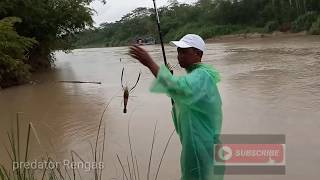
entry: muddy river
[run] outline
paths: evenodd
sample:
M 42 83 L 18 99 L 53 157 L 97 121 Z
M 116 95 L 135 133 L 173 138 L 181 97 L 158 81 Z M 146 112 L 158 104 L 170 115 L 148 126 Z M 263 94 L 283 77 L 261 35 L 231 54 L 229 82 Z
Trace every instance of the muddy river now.
M 109 104 L 103 117 L 103 121 L 105 125 L 106 141 L 104 152 L 104 166 L 103 179 L 122 178 L 122 173 L 116 155 L 126 162 L 126 158 L 131 156 L 128 139 L 128 123 L 130 123 L 130 132 L 132 147 L 139 163 L 141 179 L 146 179 L 147 170 L 154 126 L 157 120 L 156 140 L 154 147 L 154 153 L 150 175 L 154 176 L 166 142 L 173 129 L 170 112 L 171 106 L 169 98 L 163 95 L 149 93 L 149 87 L 153 79 L 151 73 L 127 55 L 128 47 L 116 47 L 112 48 L 80 49 L 68 54 L 61 52 L 56 52 L 56 67 L 53 71 L 36 74 L 33 78 L 34 83 L 0 90 L 0 129 L 1 151 L 0 160 L 8 165 L 9 159 L 3 145 L 9 146 L 6 133 L 15 122 L 17 112 L 19 112 L 22 144 L 25 143 L 27 123 L 31 121 L 37 132 L 37 138 L 32 133 L 30 144 L 30 157 L 37 158 L 48 154 L 57 160 L 70 159 L 70 150 L 75 151 L 87 161 L 93 161 L 92 151 L 97 133 L 100 118 L 105 107 Z M 219 84 L 219 89 L 222 97 L 224 115 L 222 133 L 231 134 L 286 134 L 286 175 L 226 175 L 225 180 L 277 180 L 317 179 L 319 175 L 320 152 L 320 37 L 314 36 L 303 36 L 301 37 L 254 39 L 234 42 L 207 44 L 207 49 L 203 61 L 213 65 L 221 72 L 222 80 Z M 169 180 L 179 180 L 179 156 L 181 148 L 177 135 L 174 135 L 163 160 L 158 179 Z M 122 95 L 120 80 L 122 67 L 125 67 L 124 81 L 129 87 L 133 85 L 140 71 L 142 72 L 141 78 L 129 101 L 127 114 L 123 114 Z M 174 70 L 176 74 L 183 74 L 184 70 L 177 66 L 176 55 L 176 48 L 165 46 L 170 64 L 175 66 Z M 158 63 L 162 63 L 162 55 L 159 46 L 144 46 Z M 87 81 L 102 82 L 100 84 L 60 83 L 63 81 Z M 103 143 L 100 137 L 99 146 Z

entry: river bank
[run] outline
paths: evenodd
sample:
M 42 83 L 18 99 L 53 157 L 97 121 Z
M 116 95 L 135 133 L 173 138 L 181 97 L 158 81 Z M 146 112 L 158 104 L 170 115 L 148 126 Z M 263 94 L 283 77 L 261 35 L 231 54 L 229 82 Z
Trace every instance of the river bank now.
M 320 35 L 309 35 L 307 31 L 303 31 L 298 33 L 284 32 L 276 31 L 272 33 L 262 33 L 258 32 L 250 33 L 245 33 L 233 34 L 217 36 L 212 37 L 205 39 L 205 42 L 210 43 L 224 43 L 228 42 L 232 43 L 233 42 L 237 42 L 245 40 L 249 40 L 262 39 L 264 38 L 269 39 L 271 38 L 275 40 L 278 38 L 280 39 L 296 37 L 312 36 L 316 36 L 314 37 L 320 36 Z M 78 49 L 82 49 L 99 48 L 105 48 L 105 46 L 101 44 L 102 45 L 93 45 L 81 47 L 76 48 Z M 128 45 L 122 46 L 123 45 L 115 46 L 111 46 L 114 47 L 124 47 L 131 44 L 126 44 Z M 151 46 L 149 45 L 142 45 L 145 46 Z M 166 46 L 169 43 L 165 43 Z M 174 40 L 179 40 L 177 39 L 171 39 Z
M 257 33 L 259 32 L 253 33 L 248 33 L 234 34 L 219 36 L 214 37 L 206 39 L 206 42 L 209 43 L 218 43 L 233 42 L 237 42 L 245 40 L 250 40 L 267 38 L 269 39 L 271 38 L 275 40 L 278 38 L 279 39 L 290 38 L 295 37 L 314 36 L 316 37 L 320 35 L 311 35 L 306 31 L 305 31 L 297 33 L 284 32 L 276 31 L 272 33 Z

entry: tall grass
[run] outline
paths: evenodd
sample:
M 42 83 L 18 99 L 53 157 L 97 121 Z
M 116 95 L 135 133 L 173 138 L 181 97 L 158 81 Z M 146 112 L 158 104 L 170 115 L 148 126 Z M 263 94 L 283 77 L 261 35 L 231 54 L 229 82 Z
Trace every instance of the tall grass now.
M 26 146 L 24 151 L 21 151 L 20 146 L 20 141 L 21 137 L 20 136 L 19 113 L 17 113 L 16 118 L 16 128 L 15 130 L 12 126 L 11 132 L 7 132 L 7 136 L 9 141 L 10 149 L 9 149 L 5 146 L 6 151 L 11 161 L 11 164 L 12 168 L 15 162 L 16 162 L 20 163 L 22 159 L 26 162 L 28 161 L 29 149 L 31 130 L 32 130 L 35 137 L 38 138 L 36 131 L 31 122 L 28 123 L 28 126 L 26 140 Z M 3 180 L 8 180 L 12 179 L 17 180 L 27 180 L 25 179 L 31 180 L 35 179 L 35 175 L 34 177 L 35 172 L 34 170 L 28 169 L 25 167 L 20 167 L 15 170 L 11 171 L 7 169 L 2 165 L 0 167 L 0 179 Z M 23 152 L 24 154 L 24 158 L 20 157 Z
M 116 154 L 118 162 L 121 167 L 122 172 L 122 176 L 127 180 L 141 180 L 140 173 L 139 164 L 133 149 L 131 140 L 130 127 L 131 118 L 130 117 L 128 124 L 128 133 L 129 149 L 130 153 L 131 163 L 129 161 L 127 155 L 127 165 L 125 168 L 124 163 L 124 162 L 120 157 L 118 154 Z M 156 173 L 154 177 L 150 177 L 151 169 L 152 171 L 151 166 L 153 162 L 154 152 L 154 146 L 156 141 L 157 121 L 155 122 L 153 133 L 152 140 L 150 148 L 150 151 L 147 169 L 146 172 L 146 179 L 148 180 L 152 179 L 157 180 L 161 167 L 164 158 L 168 147 L 175 131 L 176 130 L 173 130 L 166 142 L 166 144 L 163 150 L 162 149 L 161 157 L 160 162 L 159 160 L 156 170 L 155 168 Z
M 4 165 L 0 164 L 0 180 L 70 180 L 83 179 L 81 172 L 76 167 L 69 171 L 66 167 L 62 168 L 59 165 L 53 168 L 35 169 L 30 169 L 23 166 L 15 169 L 6 168 Z M 33 136 L 40 146 L 41 143 L 36 130 L 31 122 L 28 123 L 26 137 L 21 133 L 20 116 L 17 112 L 15 128 L 12 127 L 10 132 L 6 132 L 10 147 L 8 148 L 4 146 L 9 158 L 10 158 L 12 167 L 14 162 L 20 163 L 21 162 L 30 162 L 29 156 L 30 144 Z M 127 133 L 129 142 L 130 154 L 125 160 L 122 160 L 118 154 L 116 154 L 117 158 L 122 170 L 123 179 L 130 180 L 141 180 L 141 172 L 137 156 L 135 155 L 130 132 L 130 121 L 129 119 Z M 107 103 L 100 118 L 94 145 L 90 142 L 92 158 L 95 163 L 102 162 L 104 161 L 104 155 L 106 135 L 105 124 L 103 118 L 111 102 L 115 96 Z M 161 166 L 167 150 L 168 146 L 175 131 L 171 133 L 162 152 L 160 161 L 158 163 L 154 177 L 150 177 L 151 171 L 152 171 L 151 166 L 153 160 L 154 152 L 153 152 L 156 139 L 157 122 L 154 127 L 152 141 L 151 145 L 148 165 L 146 174 L 147 180 L 153 179 L 157 180 Z M 94 173 L 90 179 L 98 180 L 102 180 L 103 169 L 94 168 L 90 173 Z M 75 162 L 75 158 L 84 163 L 86 162 L 76 151 L 72 150 L 70 152 L 71 162 Z M 46 153 L 46 158 L 42 158 L 42 161 L 51 162 L 56 162 Z M 99 146 L 99 141 L 102 137 L 102 146 Z M 21 147 L 21 141 L 25 141 L 24 147 Z
M 51 180 L 71 180 L 82 179 L 80 171 L 76 168 L 72 168 L 71 174 L 65 166 L 63 170 L 59 166 L 52 168 L 37 169 L 27 168 L 24 166 L 20 166 L 16 169 L 6 168 L 4 165 L 0 164 L 0 180 L 42 180 L 46 179 Z M 8 156 L 10 159 L 12 168 L 14 167 L 14 163 L 23 163 L 30 162 L 29 155 L 31 137 L 32 133 L 40 145 L 40 141 L 36 130 L 31 122 L 28 123 L 27 133 L 25 141 L 25 148 L 21 151 L 21 141 L 23 136 L 20 132 L 21 129 L 20 124 L 20 120 L 19 113 L 17 113 L 16 124 L 16 128 L 11 128 L 10 132 L 7 132 L 7 136 L 10 146 L 9 150 L 6 146 L 4 146 Z M 103 162 L 104 156 L 105 142 L 106 136 L 105 129 L 104 127 L 103 135 L 102 139 L 103 139 L 102 147 L 100 152 L 98 152 L 99 148 L 98 143 L 104 115 L 111 101 L 110 101 L 105 108 L 100 118 L 97 135 L 96 134 L 95 149 L 92 148 L 93 159 L 95 163 Z M 72 164 L 74 162 L 76 157 L 84 163 L 86 162 L 79 154 L 72 150 L 70 151 Z M 98 168 L 94 168 L 94 180 L 102 180 L 102 170 L 98 170 Z M 47 162 L 55 162 L 52 158 L 47 155 Z M 78 175 L 76 177 L 76 170 Z M 25 156 L 20 156 L 23 154 Z

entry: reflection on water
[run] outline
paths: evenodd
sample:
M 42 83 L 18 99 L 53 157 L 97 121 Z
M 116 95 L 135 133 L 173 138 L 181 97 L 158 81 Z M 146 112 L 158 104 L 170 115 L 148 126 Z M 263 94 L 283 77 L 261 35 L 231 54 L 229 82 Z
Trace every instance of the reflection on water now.
M 47 152 L 54 155 L 58 159 L 70 158 L 70 150 L 74 150 L 87 159 L 92 159 L 90 143 L 94 142 L 100 117 L 107 103 L 114 97 L 110 104 L 104 117 L 106 128 L 107 142 L 105 152 L 105 166 L 104 176 L 106 180 L 121 174 L 115 155 L 117 153 L 125 159 L 129 152 L 127 132 L 127 127 L 129 121 L 135 151 L 142 171 L 141 176 L 145 177 L 149 151 L 151 146 L 153 126 L 158 120 L 157 135 L 154 162 L 151 168 L 155 170 L 166 141 L 173 127 L 170 117 L 170 101 L 166 96 L 149 93 L 148 89 L 153 78 L 150 72 L 132 59 L 126 55 L 127 47 L 91 49 L 76 50 L 69 54 L 57 52 L 56 69 L 51 72 L 38 74 L 34 77 L 36 84 L 15 87 L 0 91 L 1 133 L 1 141 L 6 140 L 6 132 L 14 121 L 16 112 L 23 112 L 22 119 L 22 124 L 32 121 L 38 132 L 41 142 L 40 146 L 33 140 L 31 148 L 32 156 L 36 157 Z M 320 99 L 320 38 L 315 36 L 253 40 L 230 43 L 209 44 L 203 61 L 212 64 L 221 72 L 222 80 L 219 86 L 223 100 L 224 119 L 223 133 L 249 133 L 286 134 L 287 142 L 287 176 L 226 176 L 225 180 L 242 179 L 299 179 L 303 178 L 314 179 L 318 176 L 317 168 L 320 161 L 320 144 L 318 140 L 320 125 L 319 119 Z M 159 179 L 179 179 L 179 163 L 180 145 L 176 135 L 170 145 L 161 170 Z M 126 80 L 130 83 L 134 82 L 137 74 L 141 70 L 143 74 L 138 86 L 129 100 L 127 115 L 122 113 L 122 103 L 120 77 L 123 65 L 126 69 Z M 151 53 L 158 63 L 162 62 L 161 52 L 159 46 L 145 46 Z M 92 84 L 77 84 L 59 83 L 58 80 L 101 81 L 102 85 Z M 172 65 L 176 65 L 176 49 L 171 47 L 166 47 L 169 61 Z M 182 74 L 183 70 L 176 66 L 175 73 Z M 0 161 L 9 161 L 5 156 L 0 156 Z M 1 154 L 5 154 L 4 148 L 0 148 Z

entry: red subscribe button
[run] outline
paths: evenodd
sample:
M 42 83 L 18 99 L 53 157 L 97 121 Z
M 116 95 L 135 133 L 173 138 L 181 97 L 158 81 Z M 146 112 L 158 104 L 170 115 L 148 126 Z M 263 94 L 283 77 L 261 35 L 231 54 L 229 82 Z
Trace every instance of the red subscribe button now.
M 285 161 L 285 144 L 216 144 L 215 147 L 215 163 L 223 163 L 226 165 L 241 165 L 239 164 L 247 165 L 251 164 L 257 165 L 261 164 L 262 165 L 284 165 Z

